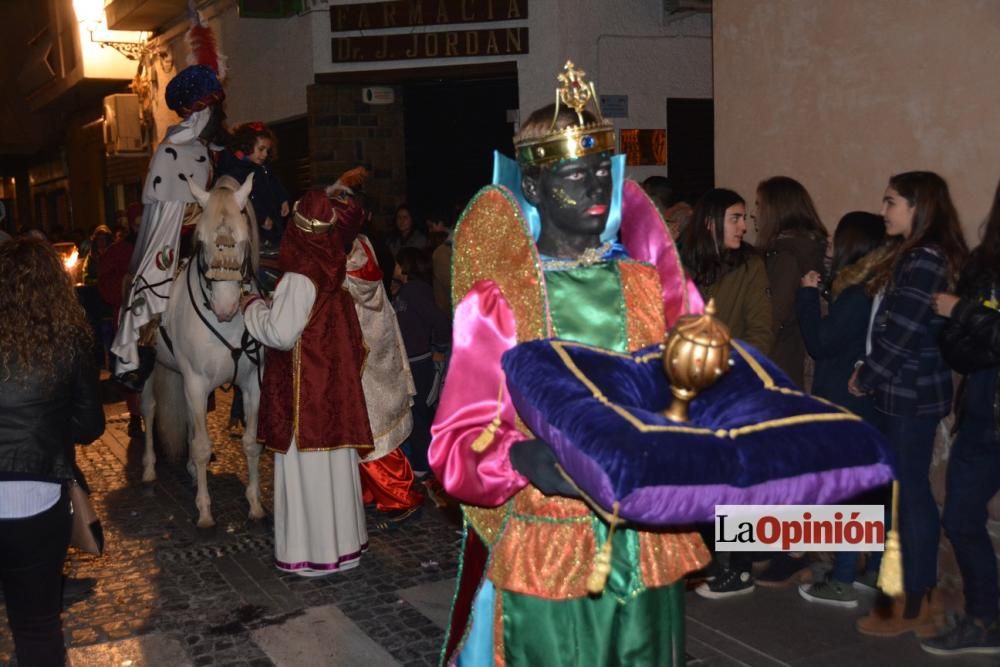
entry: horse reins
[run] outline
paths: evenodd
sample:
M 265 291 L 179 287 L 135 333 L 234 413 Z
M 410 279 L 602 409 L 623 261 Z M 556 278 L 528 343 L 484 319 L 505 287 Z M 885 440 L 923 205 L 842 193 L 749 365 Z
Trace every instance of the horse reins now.
M 230 352 L 234 365 L 233 377 L 228 386 L 223 385 L 221 390 L 229 392 L 235 384 L 238 374 L 240 357 L 245 354 L 248 360 L 256 366 L 257 372 L 258 386 L 262 384 L 260 357 L 260 351 L 262 344 L 251 336 L 245 324 L 239 347 L 231 345 L 211 324 L 198 307 L 191 284 L 191 261 L 187 268 L 187 276 L 186 280 L 189 296 L 196 312 L 201 320 L 212 333 Z M 209 298 L 201 281 L 199 279 L 199 287 L 206 309 L 211 309 Z M 201 271 L 200 251 L 195 258 L 198 265 L 198 275 L 209 280 Z

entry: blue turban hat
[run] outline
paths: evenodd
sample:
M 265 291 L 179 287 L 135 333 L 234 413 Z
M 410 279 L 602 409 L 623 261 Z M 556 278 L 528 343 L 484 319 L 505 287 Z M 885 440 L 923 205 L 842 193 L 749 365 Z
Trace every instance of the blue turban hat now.
M 187 67 L 177 74 L 167 85 L 165 95 L 167 106 L 181 117 L 186 117 L 195 112 L 220 102 L 225 98 L 225 94 L 217 75 L 211 68 L 205 65 L 196 64 Z

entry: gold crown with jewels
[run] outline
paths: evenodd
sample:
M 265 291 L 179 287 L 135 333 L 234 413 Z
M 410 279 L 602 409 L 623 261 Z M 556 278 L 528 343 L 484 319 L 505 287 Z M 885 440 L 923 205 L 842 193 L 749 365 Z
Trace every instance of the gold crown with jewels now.
M 575 159 L 587 155 L 615 150 L 614 128 L 611 122 L 603 118 L 596 100 L 594 84 L 585 80 L 585 71 L 578 69 L 568 60 L 561 73 L 557 78 L 561 84 L 556 90 L 555 112 L 550 130 L 544 136 L 515 141 L 515 150 L 518 162 L 523 166 L 539 166 L 546 165 L 565 159 Z M 555 130 L 560 110 L 564 107 L 571 107 L 576 113 L 579 124 Z M 583 111 L 591 102 L 597 121 L 589 124 L 584 121 Z

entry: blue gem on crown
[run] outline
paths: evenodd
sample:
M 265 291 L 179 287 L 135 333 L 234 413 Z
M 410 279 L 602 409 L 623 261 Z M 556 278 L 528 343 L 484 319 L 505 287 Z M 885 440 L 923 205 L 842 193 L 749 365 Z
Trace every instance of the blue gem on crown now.
M 595 144 L 596 142 L 593 136 L 587 135 L 581 138 L 580 143 L 581 147 L 587 150 L 591 149 Z

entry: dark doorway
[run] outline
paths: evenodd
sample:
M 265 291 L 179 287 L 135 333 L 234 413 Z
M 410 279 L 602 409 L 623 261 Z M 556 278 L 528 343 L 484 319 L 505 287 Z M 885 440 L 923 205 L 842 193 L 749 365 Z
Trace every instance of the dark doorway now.
M 713 99 L 698 99 L 668 98 L 667 103 L 667 173 L 674 188 L 688 201 L 692 203 L 703 194 L 714 187 L 714 114 Z
M 311 187 L 310 170 L 310 158 L 307 117 L 274 123 L 269 126 L 275 134 L 278 145 L 278 157 L 274 164 L 274 172 L 289 194 L 290 204 L 298 199 Z
M 406 150 L 407 198 L 419 221 L 431 215 L 452 215 L 457 205 L 460 211 L 478 189 L 489 183 L 492 175 L 492 156 L 494 149 L 513 157 L 513 124 L 507 121 L 507 110 L 519 108 L 516 75 L 493 78 L 413 81 L 403 84 L 405 146 Z

